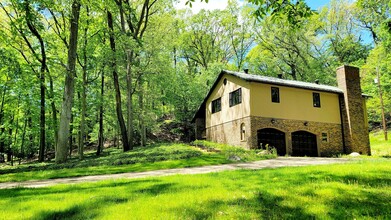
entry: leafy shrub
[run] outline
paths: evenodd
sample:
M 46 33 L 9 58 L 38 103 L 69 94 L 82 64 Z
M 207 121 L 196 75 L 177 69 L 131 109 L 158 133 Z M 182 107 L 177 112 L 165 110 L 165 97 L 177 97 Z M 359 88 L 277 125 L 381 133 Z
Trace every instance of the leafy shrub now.
M 197 140 L 192 143 L 193 145 L 205 150 L 215 152 L 220 152 L 225 155 L 226 158 L 231 160 L 242 161 L 251 161 L 261 159 L 265 159 L 276 158 L 277 154 L 275 150 L 271 150 L 270 154 L 259 154 L 260 150 L 248 150 L 238 146 L 233 146 L 225 144 L 217 143 L 212 142 L 203 140 Z

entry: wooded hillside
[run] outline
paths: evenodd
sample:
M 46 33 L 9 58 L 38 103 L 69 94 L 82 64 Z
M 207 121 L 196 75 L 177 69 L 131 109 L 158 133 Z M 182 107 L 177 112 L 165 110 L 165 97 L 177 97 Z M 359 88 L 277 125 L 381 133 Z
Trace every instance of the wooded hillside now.
M 222 69 L 238 71 L 248 68 L 250 73 L 271 76 L 283 73 L 284 78 L 312 82 L 319 78 L 321 84 L 335 85 L 335 69 L 345 63 L 361 68 L 362 85 L 364 92 L 372 97 L 367 102 L 371 125 L 380 127 L 382 120 L 379 87 L 382 92 L 385 117 L 388 122 L 391 118 L 391 3 L 387 0 L 332 1 L 318 11 L 311 12 L 304 1 L 284 1 L 280 4 L 272 1 L 253 0 L 243 3 L 233 0 L 225 10 L 203 11 L 193 15 L 190 10 L 177 10 L 171 0 L 105 0 L 99 1 L 77 0 L 54 1 L 42 0 L 4 0 L 0 4 L 0 160 L 4 162 L 4 157 L 32 158 L 38 155 L 39 161 L 55 158 L 58 163 L 65 162 L 74 149 L 78 149 L 78 157 L 82 159 L 85 146 L 95 147 L 98 155 L 102 152 L 105 143 L 120 144 L 124 151 L 132 150 L 134 146 L 142 146 L 152 141 L 169 140 L 189 141 L 194 134 L 190 121 L 216 77 Z

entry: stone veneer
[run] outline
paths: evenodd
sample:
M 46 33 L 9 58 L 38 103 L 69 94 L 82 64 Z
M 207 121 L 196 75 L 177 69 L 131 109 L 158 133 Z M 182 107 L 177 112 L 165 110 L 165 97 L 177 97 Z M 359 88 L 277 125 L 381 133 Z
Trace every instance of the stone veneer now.
M 287 154 L 290 155 L 292 154 L 292 144 L 291 133 L 298 131 L 306 131 L 316 135 L 317 139 L 318 152 L 318 156 L 330 156 L 344 153 L 343 152 L 343 145 L 341 128 L 341 124 L 326 123 L 297 120 L 279 119 L 274 119 L 272 124 L 272 118 L 256 117 L 251 117 L 251 131 L 250 141 L 252 148 L 257 148 L 257 131 L 264 128 L 272 128 L 277 129 L 285 133 L 287 149 Z M 327 133 L 328 141 L 326 142 L 322 141 L 322 133 Z
M 344 137 L 346 152 L 344 153 L 359 152 L 360 154 L 364 154 L 371 155 L 370 148 L 368 130 L 365 119 L 364 108 L 364 104 L 365 100 L 362 96 L 362 93 L 360 83 L 359 69 L 355 67 L 347 66 L 342 66 L 337 69 L 337 80 L 339 88 L 344 91 L 343 97 L 340 98 L 341 112 L 344 133 Z
M 228 122 L 218 125 L 207 128 L 206 129 L 206 138 L 207 140 L 219 143 L 228 143 L 235 146 L 240 146 L 244 148 L 249 149 L 251 145 L 250 140 L 248 137 L 249 136 L 250 126 L 250 117 L 245 117 L 243 118 Z M 241 140 L 241 136 L 240 129 L 243 122 L 245 126 L 245 131 L 246 131 L 244 140 Z
M 228 143 L 236 146 L 240 146 L 247 149 L 257 149 L 257 131 L 264 128 L 274 128 L 284 132 L 286 138 L 287 152 L 288 156 L 292 154 L 292 148 L 291 133 L 298 131 L 306 131 L 316 135 L 317 136 L 318 156 L 331 156 L 343 153 L 343 146 L 341 126 L 340 124 L 325 123 L 317 122 L 311 122 L 296 120 L 278 119 L 274 119 L 275 123 L 272 123 L 272 118 L 256 117 L 252 116 L 236 120 L 212 127 L 206 129 L 206 134 L 207 140 L 220 143 Z M 240 139 L 240 128 L 242 123 L 244 123 L 246 127 L 246 138 L 243 140 Z M 328 141 L 324 143 L 321 139 L 323 133 L 327 133 L 328 137 Z

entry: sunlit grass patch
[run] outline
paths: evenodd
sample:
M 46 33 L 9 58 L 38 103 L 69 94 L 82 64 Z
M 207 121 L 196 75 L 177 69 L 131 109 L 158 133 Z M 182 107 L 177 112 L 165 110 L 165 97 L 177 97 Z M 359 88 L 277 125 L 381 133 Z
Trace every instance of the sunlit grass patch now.
M 384 134 L 382 130 L 378 130 L 378 131 L 371 132 L 370 135 L 371 152 L 373 156 L 376 156 L 387 157 L 391 158 L 391 130 L 388 131 L 388 141 L 385 141 L 384 136 Z

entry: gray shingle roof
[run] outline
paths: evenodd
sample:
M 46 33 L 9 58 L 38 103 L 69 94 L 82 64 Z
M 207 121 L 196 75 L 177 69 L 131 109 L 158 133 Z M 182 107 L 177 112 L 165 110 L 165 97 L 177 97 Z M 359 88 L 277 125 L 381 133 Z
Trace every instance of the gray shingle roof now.
M 238 72 L 223 70 L 222 72 L 227 74 L 232 75 L 247 81 L 264 83 L 283 86 L 300 88 L 312 90 L 322 91 L 336 93 L 343 93 L 343 91 L 337 87 L 312 83 L 284 79 L 272 77 L 263 76 L 259 75 L 255 75 Z

